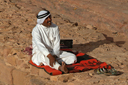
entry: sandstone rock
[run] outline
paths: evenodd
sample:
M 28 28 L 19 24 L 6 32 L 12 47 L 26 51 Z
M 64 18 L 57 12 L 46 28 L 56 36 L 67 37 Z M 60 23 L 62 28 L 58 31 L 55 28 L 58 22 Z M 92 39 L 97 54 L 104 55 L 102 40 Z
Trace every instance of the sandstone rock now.
M 75 24 L 74 22 L 72 26 L 78 26 L 78 25 L 77 21 Z
M 30 61 L 32 56 L 27 54 L 26 55 L 22 55 L 22 59 L 24 57 L 25 62 L 26 61 Z M 20 52 L 20 54 L 21 54 L 21 53 Z
M 0 81 L 0 85 L 6 85 L 4 82 Z
M 3 49 L 3 54 L 2 52 L 3 56 L 3 57 L 7 57 L 11 51 L 12 49 L 12 47 L 7 47 L 5 46 L 2 50 L 1 48 L 1 53 Z
M 17 58 L 14 56 L 7 56 L 5 59 L 5 61 L 13 66 L 14 66 L 18 65 L 16 64 Z
M 30 68 L 31 67 L 27 64 L 29 63 L 25 64 L 27 63 L 22 63 L 24 64 L 20 67 L 25 70 L 29 70 Z
M 122 62 L 126 60 L 126 57 L 121 56 L 117 56 L 116 59 L 121 62 L 124 63 Z
M 27 76 L 28 74 L 28 73 L 20 71 L 21 70 L 13 70 L 12 74 L 13 78 L 13 84 L 16 85 L 28 85 L 28 83 L 30 79 L 31 78 Z
M 13 48 L 13 50 L 12 48 L 10 54 L 12 55 L 16 55 L 17 57 L 18 52 L 19 54 L 18 49 L 14 48 L 16 49 Z
M 58 76 L 52 76 L 51 75 L 50 80 L 53 81 L 57 82 L 58 80 Z
M 12 70 L 13 72 L 14 68 L 9 66 L 6 66 L 4 62 L 0 60 L 0 70 L 1 68 L 0 73 L 0 81 L 1 81 L 9 85 L 12 85 L 13 83 Z
M 69 78 L 70 77 L 64 76 L 62 77 L 61 78 L 60 76 L 59 81 L 64 82 L 68 82 Z
M 92 77 L 94 74 L 92 73 L 87 74 Z
M 37 75 L 39 75 L 39 68 L 32 66 L 30 68 L 30 74 Z
M 67 85 L 75 85 L 77 84 L 70 82 L 72 83 L 68 83 Z
M 25 61 L 21 59 L 17 59 L 16 62 L 17 67 L 20 67 L 24 62 Z
M 86 28 L 91 29 L 93 29 L 93 26 L 91 25 L 87 25 Z
M 50 74 L 49 74 L 45 71 L 43 70 L 45 69 L 39 69 L 39 76 L 43 77 L 44 78 L 50 78 Z
M 1 42 L 4 41 L 4 35 L 2 35 L 2 31 L 0 35 L 0 40 Z
M 75 75 L 71 74 L 66 74 L 64 75 L 59 75 L 58 77 L 58 81 L 65 82 L 67 82 L 71 79 L 73 79 L 71 78 Z
M 39 79 L 32 78 L 30 81 L 30 85 L 46 85 L 44 82 Z
M 28 54 L 24 52 L 18 52 L 17 54 L 18 58 L 23 59 L 30 60 L 30 55 L 26 55 Z

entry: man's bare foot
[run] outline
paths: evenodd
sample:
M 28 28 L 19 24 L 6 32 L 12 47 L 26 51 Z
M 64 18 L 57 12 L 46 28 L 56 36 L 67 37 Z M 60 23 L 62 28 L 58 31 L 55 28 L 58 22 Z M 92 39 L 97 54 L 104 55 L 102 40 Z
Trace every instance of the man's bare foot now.
M 68 73 L 68 70 L 65 63 L 63 61 L 62 64 L 59 68 L 59 70 L 65 73 Z
M 39 66 L 43 66 L 43 62 L 42 64 L 41 62 Z

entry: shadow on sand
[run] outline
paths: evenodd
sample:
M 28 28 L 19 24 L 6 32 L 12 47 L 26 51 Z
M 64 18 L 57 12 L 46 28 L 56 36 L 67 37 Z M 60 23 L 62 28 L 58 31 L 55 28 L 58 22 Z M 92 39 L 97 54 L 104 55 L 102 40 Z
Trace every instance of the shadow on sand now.
M 121 47 L 123 43 L 124 45 L 125 41 L 120 41 L 114 42 L 114 39 L 111 37 L 107 37 L 107 35 L 103 34 L 106 39 L 105 40 L 101 40 L 96 42 L 91 42 L 83 44 L 75 44 L 73 45 L 73 49 L 79 51 L 88 53 L 86 52 L 90 52 L 94 50 L 94 49 L 99 47 L 100 45 L 107 44 L 115 43 L 117 46 Z

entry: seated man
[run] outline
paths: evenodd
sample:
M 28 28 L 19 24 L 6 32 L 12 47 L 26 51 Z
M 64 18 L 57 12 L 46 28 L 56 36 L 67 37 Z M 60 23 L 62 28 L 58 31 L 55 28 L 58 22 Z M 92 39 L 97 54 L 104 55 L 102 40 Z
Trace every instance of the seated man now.
M 33 57 L 32 55 L 32 61 L 37 65 L 42 65 L 42 64 L 50 66 L 50 67 L 55 69 L 58 70 L 65 72 L 63 73 L 68 73 L 68 69 L 66 68 L 66 64 L 72 64 L 76 62 L 77 60 L 76 56 L 74 54 L 64 51 L 60 51 L 60 38 L 58 26 L 52 23 L 51 15 L 49 11 L 45 10 L 43 10 L 39 12 L 37 16 L 37 25 L 33 28 L 32 33 L 32 46 L 33 48 L 32 53 Z

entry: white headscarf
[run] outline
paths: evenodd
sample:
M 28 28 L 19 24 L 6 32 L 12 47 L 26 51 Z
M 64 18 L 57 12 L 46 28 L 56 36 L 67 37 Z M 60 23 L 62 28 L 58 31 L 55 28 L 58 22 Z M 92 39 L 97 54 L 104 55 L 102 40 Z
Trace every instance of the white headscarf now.
M 47 17 L 51 15 L 49 11 L 45 10 L 43 10 L 39 12 L 37 16 L 37 24 L 42 24 Z

